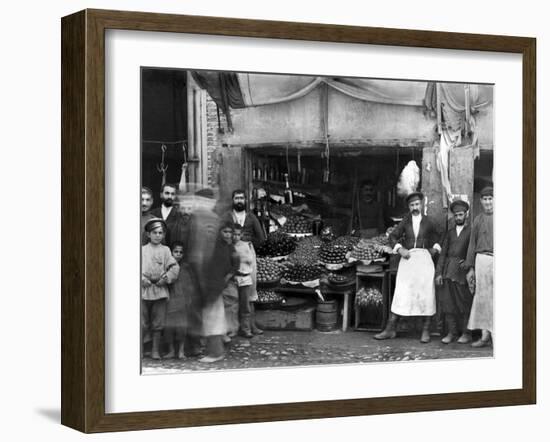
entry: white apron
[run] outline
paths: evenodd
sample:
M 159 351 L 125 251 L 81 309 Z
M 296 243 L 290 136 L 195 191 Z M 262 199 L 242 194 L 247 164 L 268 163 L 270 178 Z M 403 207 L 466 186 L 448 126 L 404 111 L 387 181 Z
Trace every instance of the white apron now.
M 436 304 L 434 278 L 435 268 L 430 254 L 427 249 L 416 248 L 409 250 L 411 258 L 407 259 L 402 258 L 399 264 L 396 279 L 396 285 L 391 310 L 394 314 L 405 316 L 433 316 L 436 312 Z
M 468 325 L 468 329 L 474 330 L 477 329 L 484 329 L 493 332 L 493 256 L 481 254 L 477 254 L 475 261 L 475 277 L 476 285 L 474 297 Z

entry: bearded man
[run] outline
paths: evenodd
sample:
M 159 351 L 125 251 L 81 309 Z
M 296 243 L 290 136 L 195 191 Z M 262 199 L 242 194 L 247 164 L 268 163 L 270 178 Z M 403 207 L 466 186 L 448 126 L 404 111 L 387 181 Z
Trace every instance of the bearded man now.
M 259 221 L 255 215 L 246 210 L 246 195 L 244 190 L 237 189 L 232 192 L 232 210 L 224 214 L 222 218 L 222 222 L 230 222 L 242 226 L 241 239 L 243 241 L 252 243 L 254 250 L 257 250 L 266 238 L 264 231 Z M 249 299 L 239 299 L 240 305 L 238 315 L 240 324 L 246 324 L 250 323 L 250 331 L 247 326 L 241 330 L 244 336 L 249 338 L 253 335 L 258 335 L 264 333 L 254 321 L 255 313 L 254 303 L 258 297 L 256 288 L 257 284 L 257 269 L 255 259 L 251 275 L 252 281 L 252 285 Z M 231 302 L 227 301 L 226 307 L 230 307 Z
M 224 214 L 221 221 L 231 221 L 240 225 L 243 227 L 242 236 L 242 240 L 251 242 L 256 250 L 265 241 L 266 236 L 260 223 L 256 216 L 250 212 L 246 210 L 246 198 L 245 191 L 241 189 L 237 189 L 232 192 L 232 210 Z
M 173 240 L 172 233 L 177 223 L 179 216 L 178 210 L 174 207 L 177 186 L 173 184 L 164 184 L 161 189 L 160 196 L 161 202 L 161 206 L 151 211 L 152 215 L 158 218 L 161 218 L 165 221 L 167 228 L 166 236 L 163 243 L 170 246 Z

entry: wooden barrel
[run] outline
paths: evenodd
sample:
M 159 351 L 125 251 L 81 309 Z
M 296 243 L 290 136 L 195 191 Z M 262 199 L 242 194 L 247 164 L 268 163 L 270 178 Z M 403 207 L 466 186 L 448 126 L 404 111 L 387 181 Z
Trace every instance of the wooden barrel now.
M 317 304 L 316 315 L 316 328 L 320 331 L 326 332 L 335 330 L 337 325 L 337 303 L 335 299 L 330 301 L 320 302 Z

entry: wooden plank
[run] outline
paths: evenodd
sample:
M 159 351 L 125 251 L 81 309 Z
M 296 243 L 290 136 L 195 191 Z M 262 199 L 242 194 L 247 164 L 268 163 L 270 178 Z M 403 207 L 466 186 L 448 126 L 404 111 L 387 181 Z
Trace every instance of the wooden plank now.
M 85 229 L 85 191 L 84 187 L 85 165 L 85 129 L 86 125 L 85 90 L 85 12 L 80 12 L 62 19 L 62 93 L 61 168 L 62 172 L 61 189 L 61 226 L 62 242 L 61 287 L 62 291 L 61 304 L 61 376 L 61 423 L 84 432 L 86 412 L 85 363 L 86 358 L 85 335 L 86 331 L 85 316 L 85 246 L 83 233 Z
M 443 203 L 445 197 L 442 191 L 442 186 L 440 173 L 437 167 L 437 162 L 436 157 L 438 148 L 430 147 L 423 148 L 421 172 L 422 191 L 426 197 L 425 204 L 426 214 L 434 218 L 442 232 L 447 227 L 447 211 L 444 207 Z
M 469 146 L 459 147 L 453 149 L 450 154 L 449 169 L 449 175 L 451 186 L 451 191 L 456 198 L 466 199 L 470 204 L 473 200 L 474 184 L 474 156 L 473 147 Z

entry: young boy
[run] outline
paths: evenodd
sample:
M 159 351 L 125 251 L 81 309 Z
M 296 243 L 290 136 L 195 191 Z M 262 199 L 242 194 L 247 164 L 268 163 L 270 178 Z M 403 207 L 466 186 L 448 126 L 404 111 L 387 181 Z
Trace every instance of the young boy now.
M 141 314 L 142 330 L 144 334 L 151 333 L 153 339 L 151 358 L 160 360 L 160 342 L 161 334 L 165 326 L 166 316 L 166 307 L 169 296 L 168 284 L 172 283 L 178 277 L 179 267 L 172 255 L 170 249 L 162 244 L 166 231 L 166 224 L 163 219 L 155 218 L 148 221 L 144 227 L 149 239 L 148 243 L 142 246 Z
M 187 323 L 186 318 L 188 312 L 189 300 L 189 292 L 192 282 L 188 264 L 183 261 L 184 253 L 184 243 L 177 241 L 172 244 L 172 254 L 179 267 L 179 273 L 177 279 L 169 287 L 169 298 L 167 304 L 166 322 L 164 332 L 164 340 L 168 345 L 168 352 L 163 358 L 173 358 L 184 359 L 184 343 Z
M 251 338 L 255 335 L 263 334 L 263 331 L 256 326 L 255 322 L 253 302 L 258 299 L 256 288 L 256 256 L 254 248 L 251 242 L 243 241 L 242 238 L 243 227 L 236 222 L 233 227 L 233 242 L 238 263 L 238 268 L 235 279 L 238 288 L 239 298 L 239 334 L 247 338 Z

